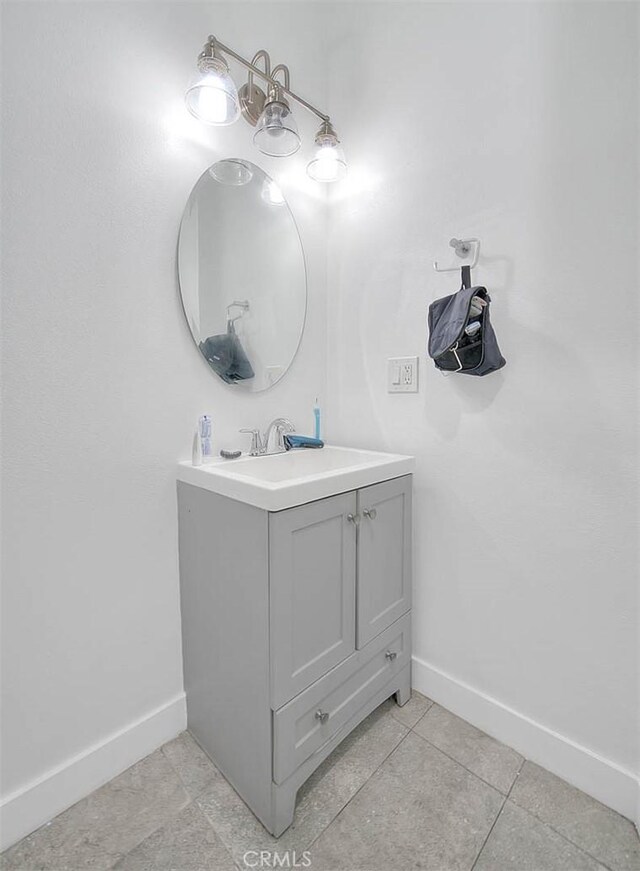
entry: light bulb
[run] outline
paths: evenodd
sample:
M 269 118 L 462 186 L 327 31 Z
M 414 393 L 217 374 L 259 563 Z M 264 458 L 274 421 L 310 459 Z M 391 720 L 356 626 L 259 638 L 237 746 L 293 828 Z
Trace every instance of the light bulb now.
M 263 185 L 262 196 L 264 201 L 271 205 L 279 205 L 285 202 L 284 196 L 280 188 L 276 183 L 276 182 L 270 179 L 266 179 Z
M 277 95 L 268 101 L 258 121 L 253 140 L 261 152 L 267 155 L 277 157 L 283 157 L 292 155 L 300 149 L 301 140 L 297 130 L 297 125 L 287 103 Z
M 326 183 L 334 182 L 344 178 L 347 172 L 347 166 L 345 156 L 336 134 L 329 121 L 323 123 L 315 139 L 316 145 L 313 156 L 307 167 L 307 172 L 310 177 L 319 182 Z
M 201 85 L 197 90 L 197 116 L 210 123 L 217 124 L 224 123 L 227 119 L 227 96 L 220 86 L 220 83 L 212 76 L 206 76 L 211 81 Z
M 185 100 L 188 111 L 195 117 L 204 122 L 215 125 L 229 125 L 236 121 L 240 113 L 240 107 L 236 87 L 229 73 L 227 64 L 221 56 L 206 57 L 200 57 L 198 64 L 199 71 L 190 82 L 185 95 Z

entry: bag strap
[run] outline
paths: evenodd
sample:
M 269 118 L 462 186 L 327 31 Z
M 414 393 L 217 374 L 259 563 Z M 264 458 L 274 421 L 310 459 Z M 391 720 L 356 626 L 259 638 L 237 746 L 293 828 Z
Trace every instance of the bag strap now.
M 461 290 L 470 288 L 472 286 L 471 281 L 471 268 L 468 264 L 461 267 L 462 285 Z

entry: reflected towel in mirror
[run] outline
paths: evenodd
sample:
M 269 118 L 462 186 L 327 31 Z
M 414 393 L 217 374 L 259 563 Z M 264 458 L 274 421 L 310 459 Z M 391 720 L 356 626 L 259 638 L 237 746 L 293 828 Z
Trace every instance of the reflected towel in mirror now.
M 226 333 L 212 336 L 201 342 L 199 348 L 213 370 L 227 383 L 248 380 L 254 377 L 254 371 L 236 333 L 233 323 L 229 321 Z

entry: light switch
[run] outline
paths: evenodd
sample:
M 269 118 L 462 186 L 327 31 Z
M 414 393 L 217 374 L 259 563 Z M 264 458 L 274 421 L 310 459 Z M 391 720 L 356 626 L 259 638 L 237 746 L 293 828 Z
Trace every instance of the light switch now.
M 388 392 L 392 393 L 397 392 L 418 392 L 418 377 L 419 357 L 388 358 Z

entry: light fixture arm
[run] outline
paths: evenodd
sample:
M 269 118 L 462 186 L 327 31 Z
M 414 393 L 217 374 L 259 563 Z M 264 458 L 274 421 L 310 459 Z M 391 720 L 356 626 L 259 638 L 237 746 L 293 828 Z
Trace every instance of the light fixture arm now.
M 266 50 L 261 49 L 253 56 L 251 63 L 251 67 L 255 67 L 258 61 L 262 59 L 264 61 L 265 69 L 265 75 L 269 77 L 271 76 L 271 62 L 269 54 Z M 249 94 L 251 94 L 253 85 L 254 71 L 250 67 L 248 75 L 248 88 Z
M 278 82 L 276 86 L 270 89 L 270 94 L 274 100 L 282 100 L 284 99 L 283 95 L 286 90 L 290 90 L 290 75 L 289 68 L 284 64 L 278 64 L 272 71 L 271 75 L 274 80 Z M 282 73 L 284 81 L 281 85 L 277 77 L 278 73 Z
M 325 122 L 331 121 L 329 116 L 319 110 L 290 89 L 289 76 L 289 70 L 285 65 L 279 64 L 271 71 L 265 62 L 265 71 L 256 65 L 256 61 L 265 56 L 269 58 L 267 52 L 260 50 L 251 62 L 221 42 L 211 35 L 205 50 L 210 46 L 211 55 L 203 53 L 202 56 L 215 56 L 216 49 L 233 58 L 247 69 L 250 73 L 259 77 L 270 84 L 273 88 L 278 88 L 302 106 Z M 274 77 L 279 70 L 284 72 L 284 84 Z
M 278 64 L 273 70 L 271 75 L 274 80 L 276 80 L 276 77 L 279 72 L 283 72 L 284 82 L 281 86 L 283 89 L 290 90 L 290 72 L 288 66 L 284 64 Z

